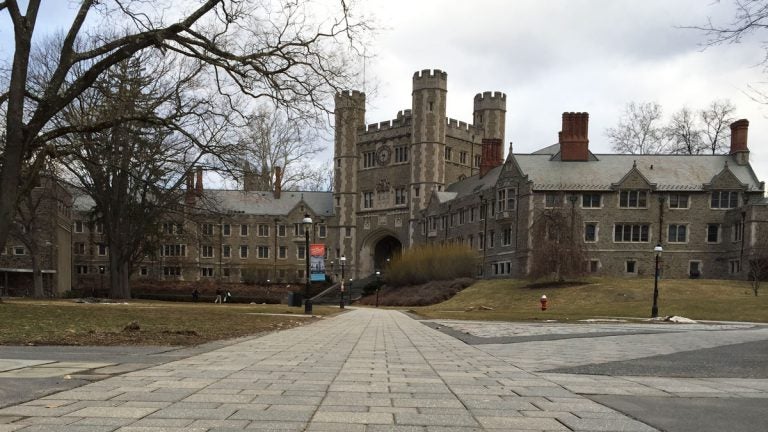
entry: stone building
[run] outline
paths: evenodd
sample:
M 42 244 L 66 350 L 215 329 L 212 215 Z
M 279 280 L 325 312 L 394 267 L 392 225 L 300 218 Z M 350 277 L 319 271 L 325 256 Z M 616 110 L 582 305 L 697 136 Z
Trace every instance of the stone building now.
M 71 289 L 71 262 L 72 198 L 68 191 L 57 182 L 44 175 L 30 192 L 20 197 L 19 210 L 10 232 L 9 238 L 0 252 L 0 295 L 30 295 L 34 294 L 33 271 L 39 271 L 42 279 L 44 295 L 49 296 L 57 296 Z
M 145 257 L 135 270 L 135 278 L 142 279 L 271 283 L 304 281 L 307 255 L 303 219 L 308 214 L 313 220 L 310 235 L 310 243 L 327 245 L 326 257 L 331 252 L 327 241 L 330 236 L 328 225 L 332 217 L 331 196 L 328 192 L 265 191 L 208 189 L 204 188 L 202 171 L 198 170 L 194 177 L 189 177 L 185 199 L 186 203 L 178 212 L 171 212 L 158 228 L 161 236 L 155 253 Z M 87 196 L 76 199 L 73 241 L 75 277 L 77 286 L 91 288 L 104 287 L 104 274 L 109 272 L 109 254 L 100 225 L 93 222 L 93 203 Z M 329 257 L 327 266 L 330 272 L 333 267 Z
M 664 273 L 670 277 L 745 277 L 743 261 L 748 251 L 759 247 L 761 221 L 765 220 L 764 188 L 749 164 L 747 141 L 748 121 L 740 120 L 731 125 L 732 137 L 729 155 L 636 155 L 594 154 L 589 150 L 588 113 L 564 113 L 557 143 L 532 154 L 515 154 L 511 148 L 504 160 L 506 96 L 498 91 L 476 94 L 472 124 L 446 118 L 447 73 L 426 70 L 413 74 L 412 109 L 401 111 L 394 120 L 365 125 L 365 95 L 356 91 L 336 96 L 335 182 L 334 202 L 337 242 L 359 277 L 384 267 L 387 258 L 404 247 L 431 242 L 467 244 L 478 250 L 483 259 L 477 274 L 484 277 L 524 277 L 530 270 L 532 253 L 537 244 L 530 228 L 543 209 L 560 208 L 581 222 L 578 228 L 587 256 L 585 270 L 604 275 L 653 275 L 654 245 L 664 247 Z
M 768 202 L 764 198 L 764 188 L 749 164 L 748 122 L 742 119 L 732 124 L 731 148 L 728 155 L 641 155 L 595 154 L 589 150 L 588 113 L 563 113 L 562 126 L 553 145 L 530 154 L 513 153 L 511 146 L 504 158 L 506 95 L 500 92 L 483 92 L 474 96 L 472 122 L 464 122 L 446 117 L 448 86 L 446 72 L 426 69 L 413 74 L 412 104 L 391 120 L 369 124 L 365 121 L 365 94 L 355 90 L 335 95 L 334 185 L 332 192 L 262 191 L 264 184 L 280 184 L 247 169 L 242 190 L 205 189 L 201 170 L 188 177 L 185 209 L 165 220 L 157 253 L 144 259 L 136 270 L 136 277 L 169 280 L 204 280 L 272 282 L 303 282 L 307 256 L 302 220 L 305 214 L 313 219 L 311 242 L 325 245 L 326 272 L 333 277 L 340 274 L 339 257 L 345 257 L 347 277 L 360 278 L 385 268 L 387 261 L 404 248 L 427 243 L 464 243 L 477 250 L 481 258 L 479 277 L 521 277 L 530 273 L 532 257 L 540 240 L 531 231 L 541 212 L 558 209 L 568 215 L 586 253 L 584 268 L 594 274 L 616 276 L 652 276 L 654 269 L 654 245 L 663 246 L 663 273 L 669 277 L 746 278 L 749 265 L 760 254 L 768 256 Z M 99 225 L 91 223 L 92 202 L 78 197 L 71 225 L 74 281 L 95 283 L 108 268 L 108 254 Z

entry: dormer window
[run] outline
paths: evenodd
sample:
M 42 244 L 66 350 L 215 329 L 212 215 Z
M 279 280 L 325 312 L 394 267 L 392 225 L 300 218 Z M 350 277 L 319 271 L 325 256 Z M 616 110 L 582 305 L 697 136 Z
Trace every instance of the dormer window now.
M 715 209 L 725 209 L 736 208 L 738 205 L 738 195 L 739 195 L 737 191 L 713 191 L 711 195 L 711 199 L 710 208 Z
M 643 190 L 620 190 L 619 208 L 647 208 L 647 191 Z

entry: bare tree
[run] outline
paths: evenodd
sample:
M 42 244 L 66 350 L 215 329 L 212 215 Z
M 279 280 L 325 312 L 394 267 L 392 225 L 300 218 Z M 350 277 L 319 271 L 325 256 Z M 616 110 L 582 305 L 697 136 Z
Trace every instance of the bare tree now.
M 341 0 L 330 17 L 322 16 L 321 9 L 308 11 L 308 1 L 202 0 L 185 9 L 170 0 L 145 1 L 141 0 L 82 0 L 59 45 L 48 56 L 54 60 L 47 78 L 33 86 L 30 79 L 33 39 L 42 0 L 28 0 L 24 11 L 18 0 L 2 0 L 0 4 L 0 13 L 8 13 L 16 37 L 8 76 L 0 77 L 0 104 L 5 112 L 6 142 L 0 160 L 0 244 L 5 244 L 20 192 L 31 187 L 31 177 L 22 172 L 23 161 L 29 160 L 33 171 L 42 167 L 44 159 L 57 156 L 57 149 L 50 141 L 73 131 L 56 127 L 50 122 L 88 89 L 111 67 L 144 51 L 154 51 L 198 59 L 209 74 L 209 87 L 226 96 L 246 95 L 256 98 L 269 98 L 281 106 L 300 112 L 327 110 L 325 105 L 336 92 L 349 87 L 357 69 L 350 64 L 350 50 L 368 28 L 366 21 L 351 13 L 347 0 Z M 101 28 L 123 29 L 113 35 L 100 35 L 94 30 Z M 345 40 L 350 42 L 346 47 L 339 44 Z M 168 14 L 169 10 L 182 12 Z
M 754 243 L 751 244 L 745 252 L 742 262 L 746 261 L 747 269 L 747 277 L 750 282 L 752 290 L 755 296 L 758 296 L 762 281 L 768 280 L 768 231 L 768 223 L 764 220 L 756 219 L 757 224 Z
M 62 127 L 70 127 L 80 132 L 64 135 L 58 147 L 67 151 L 65 158 L 68 169 L 77 178 L 77 186 L 94 200 L 94 219 L 102 224 L 109 253 L 110 298 L 130 298 L 130 276 L 134 267 L 155 245 L 161 220 L 181 211 L 184 202 L 182 189 L 191 166 L 207 155 L 227 154 L 226 131 L 230 124 L 200 88 L 199 69 L 194 61 L 189 68 L 179 67 L 179 62 L 151 53 L 142 53 L 139 57 L 126 60 L 115 65 L 104 74 L 55 120 Z M 95 125 L 112 124 L 108 129 Z
M 60 187 L 58 183 L 50 170 L 46 170 L 46 174 L 38 177 L 33 187 L 20 196 L 15 218 L 15 223 L 11 225 L 10 233 L 12 237 L 19 240 L 29 252 L 31 262 L 33 287 L 32 296 L 39 298 L 45 296 L 42 272 L 44 264 L 43 259 L 46 246 L 50 254 L 49 260 L 53 259 L 52 251 L 55 238 L 57 204 L 59 204 L 63 198 Z
M 257 190 L 273 190 L 276 181 L 275 168 L 281 167 L 280 185 L 283 190 L 295 190 L 307 182 L 320 177 L 321 169 L 312 164 L 323 148 L 319 141 L 320 119 L 315 116 L 292 117 L 289 113 L 262 105 L 248 117 L 248 122 L 241 139 L 241 157 L 247 161 L 244 168 L 243 179 L 251 185 L 246 185 L 246 189 Z
M 682 28 L 695 30 L 703 32 L 707 37 L 704 47 L 710 47 L 727 44 L 737 44 L 752 36 L 760 37 L 763 50 L 763 55 L 759 63 L 765 65 L 768 61 L 768 43 L 765 39 L 764 34 L 768 28 L 768 3 L 764 0 L 733 0 L 734 10 L 733 16 L 728 23 L 721 23 L 720 20 L 715 21 L 709 16 L 705 24 L 693 26 L 682 26 Z M 768 104 L 768 93 L 749 84 L 747 94 L 754 100 L 763 104 Z
M 730 137 L 730 125 L 735 119 L 733 116 L 735 108 L 729 100 L 715 100 L 706 108 L 699 112 L 700 117 L 703 124 L 702 135 L 703 144 L 706 152 L 711 152 L 712 155 L 724 153 L 728 147 L 728 140 Z
M 687 107 L 683 107 L 672 115 L 671 119 L 664 132 L 668 142 L 667 147 L 667 152 L 674 154 L 685 154 L 694 155 L 702 153 L 705 149 L 704 143 L 702 139 L 702 131 L 698 126 L 696 114 Z
M 682 28 L 693 29 L 703 31 L 708 36 L 707 45 L 712 46 L 724 44 L 740 43 L 745 38 L 754 33 L 760 33 L 768 29 L 768 3 L 764 0 L 733 0 L 735 8 L 735 13 L 733 19 L 728 24 L 721 24 L 713 22 L 710 16 L 706 24 L 699 26 L 687 26 Z M 768 43 L 763 42 L 763 47 L 766 53 L 762 61 L 764 64 L 768 59 Z
M 662 110 L 661 105 L 655 102 L 645 102 L 639 103 L 631 102 L 626 105 L 625 110 L 616 127 L 607 129 L 606 134 L 610 141 L 614 150 L 620 153 L 639 154 L 650 154 L 662 152 L 663 144 Z
M 532 263 L 529 276 L 534 279 L 550 278 L 556 281 L 562 281 L 568 278 L 577 278 L 585 273 L 586 253 L 581 235 L 581 222 L 574 208 L 559 208 L 545 209 L 539 212 L 534 219 L 531 234 L 537 240 L 532 253 Z
M 307 166 L 306 170 L 307 174 L 303 180 L 298 186 L 297 190 L 310 191 L 332 191 L 333 188 L 334 168 L 333 160 L 331 159 L 319 165 L 311 166 Z

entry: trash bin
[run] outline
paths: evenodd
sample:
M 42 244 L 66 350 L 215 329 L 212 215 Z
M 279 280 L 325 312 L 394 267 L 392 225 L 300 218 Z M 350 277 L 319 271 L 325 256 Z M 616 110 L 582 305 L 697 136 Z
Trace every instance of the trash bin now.
M 293 292 L 292 294 L 291 292 L 292 301 L 291 306 L 298 307 L 302 306 L 303 301 L 303 297 L 302 293 L 298 292 Z
M 288 292 L 285 297 L 284 303 L 289 306 L 293 306 L 294 304 L 294 298 L 293 300 L 294 293 L 292 292 Z

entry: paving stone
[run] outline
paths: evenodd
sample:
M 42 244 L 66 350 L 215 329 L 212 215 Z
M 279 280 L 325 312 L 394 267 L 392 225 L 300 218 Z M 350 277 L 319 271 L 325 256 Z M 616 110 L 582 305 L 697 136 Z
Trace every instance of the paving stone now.
M 189 423 L 189 427 L 196 428 L 204 428 L 219 429 L 223 428 L 238 429 L 242 429 L 249 425 L 251 421 L 245 420 L 196 420 L 190 424 Z
M 305 431 L 310 432 L 366 432 L 366 424 L 357 424 L 335 423 L 310 423 Z
M 562 419 L 563 423 L 574 431 L 582 431 L 599 432 L 603 431 L 640 432 L 657 432 L 657 430 L 647 425 L 628 418 L 620 419 Z
M 304 412 L 300 411 L 276 410 L 239 410 L 227 417 L 230 419 L 239 419 L 250 420 L 254 422 L 269 421 L 300 421 L 307 422 L 312 416 L 312 412 L 308 411 Z
M 513 416 L 501 417 L 483 417 L 479 416 L 477 419 L 483 427 L 510 430 L 528 430 L 551 431 L 567 431 L 570 430 L 557 420 L 551 418 L 517 417 Z
M 88 407 L 66 414 L 66 416 L 87 417 L 98 417 L 121 418 L 142 418 L 158 410 L 154 408 L 124 407 L 97 407 Z
M 200 408 L 196 409 L 192 408 L 177 408 L 169 407 L 158 410 L 154 410 L 157 412 L 152 413 L 150 417 L 155 418 L 186 419 L 208 419 L 221 420 L 226 419 L 231 415 L 237 411 L 233 409 L 204 409 Z
M 184 427 L 189 425 L 195 420 L 189 419 L 175 419 L 153 418 L 144 418 L 134 422 L 131 426 L 136 427 Z
M 335 423 L 369 424 L 394 424 L 392 413 L 370 412 L 366 413 L 356 412 L 317 412 L 312 419 L 312 423 L 320 422 Z
M 427 428 L 422 426 L 404 425 L 367 425 L 365 431 L 366 432 L 426 432 Z
M 419 425 L 428 426 L 432 425 L 437 426 L 478 426 L 477 422 L 471 415 L 467 414 L 461 416 L 453 415 L 440 415 L 399 413 L 395 414 L 395 424 L 414 425 Z
M 306 422 L 285 422 L 263 421 L 254 422 L 247 426 L 245 430 L 258 430 L 274 432 L 304 432 L 307 424 Z

